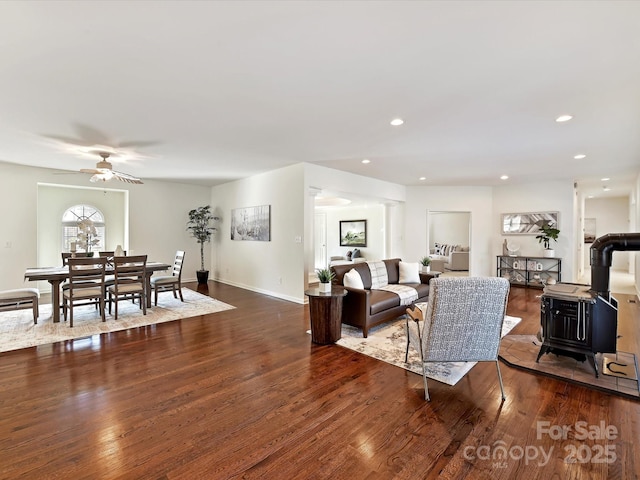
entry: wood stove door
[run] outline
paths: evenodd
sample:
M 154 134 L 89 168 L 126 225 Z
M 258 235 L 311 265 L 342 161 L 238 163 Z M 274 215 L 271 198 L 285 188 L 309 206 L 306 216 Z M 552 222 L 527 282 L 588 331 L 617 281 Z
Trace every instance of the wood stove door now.
M 580 301 L 571 301 L 546 297 L 542 302 L 543 332 L 546 344 L 552 347 L 565 348 L 579 352 L 590 351 L 592 339 L 591 333 L 590 318 L 588 314 L 588 305 Z

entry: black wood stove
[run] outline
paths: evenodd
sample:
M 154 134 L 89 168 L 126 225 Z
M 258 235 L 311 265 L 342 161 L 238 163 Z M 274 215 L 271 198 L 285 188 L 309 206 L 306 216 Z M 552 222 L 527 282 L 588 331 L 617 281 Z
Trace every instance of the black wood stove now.
M 596 377 L 599 375 L 595 353 L 616 353 L 618 301 L 610 294 L 609 288 L 610 270 L 613 251 L 640 250 L 640 232 L 626 234 L 608 234 L 598 238 L 593 244 L 590 250 L 591 278 L 591 286 L 567 283 L 561 283 L 546 286 L 541 299 L 541 318 L 543 342 L 536 361 L 545 353 L 553 353 L 571 356 L 582 360 L 586 357 L 594 368 Z

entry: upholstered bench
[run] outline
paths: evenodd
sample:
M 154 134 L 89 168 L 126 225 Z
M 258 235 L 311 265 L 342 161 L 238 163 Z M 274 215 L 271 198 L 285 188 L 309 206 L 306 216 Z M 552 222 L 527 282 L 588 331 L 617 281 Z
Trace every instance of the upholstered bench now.
M 11 310 L 31 308 L 33 311 L 34 324 L 37 324 L 37 320 L 39 313 L 39 291 L 34 288 L 26 288 L 22 289 L 19 289 L 0 291 L 0 311 L 4 311 Z

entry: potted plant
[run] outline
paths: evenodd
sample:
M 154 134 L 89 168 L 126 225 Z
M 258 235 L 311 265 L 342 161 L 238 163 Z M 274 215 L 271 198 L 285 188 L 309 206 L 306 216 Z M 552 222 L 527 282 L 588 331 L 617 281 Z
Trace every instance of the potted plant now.
M 535 237 L 538 239 L 539 243 L 543 244 L 545 250 L 543 256 L 546 257 L 554 257 L 555 252 L 550 246 L 551 240 L 557 241 L 560 230 L 556 228 L 551 224 L 548 221 L 540 223 L 540 234 Z
M 211 206 L 209 205 L 190 210 L 188 214 L 189 220 L 187 223 L 187 229 L 200 245 L 201 269 L 197 273 L 198 284 L 206 284 L 208 280 L 209 271 L 205 269 L 204 258 L 204 244 L 211 241 L 211 237 L 217 229 L 211 223 L 220 219 L 211 212 Z
M 316 269 L 316 273 L 320 283 L 319 288 L 320 292 L 331 292 L 332 281 L 335 277 L 335 275 L 328 267 L 323 269 Z
M 422 272 L 427 274 L 430 270 L 431 258 L 428 256 L 423 256 L 420 260 L 420 262 L 422 266 Z

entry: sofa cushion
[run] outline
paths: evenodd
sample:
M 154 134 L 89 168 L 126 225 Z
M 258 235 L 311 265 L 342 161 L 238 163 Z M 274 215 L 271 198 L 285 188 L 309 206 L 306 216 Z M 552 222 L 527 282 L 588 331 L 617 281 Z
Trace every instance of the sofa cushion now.
M 370 299 L 370 314 L 373 315 L 400 305 L 400 297 L 394 293 L 388 292 L 381 290 L 371 290 Z
M 348 287 L 360 289 L 364 289 L 363 281 L 360 275 L 356 270 L 352 268 L 351 270 L 344 274 L 343 281 L 343 286 Z
M 383 260 L 387 268 L 388 283 L 394 284 L 399 282 L 399 265 L 400 259 L 396 258 L 392 259 Z
M 415 283 L 420 283 L 420 274 L 419 276 L 420 268 L 418 263 L 402 262 L 401 260 L 399 263 L 399 279 L 398 283 L 402 284 Z
M 418 284 L 408 284 L 406 285 L 416 289 L 418 293 L 418 298 L 420 299 L 428 296 L 429 294 L 429 284 L 420 283 Z

